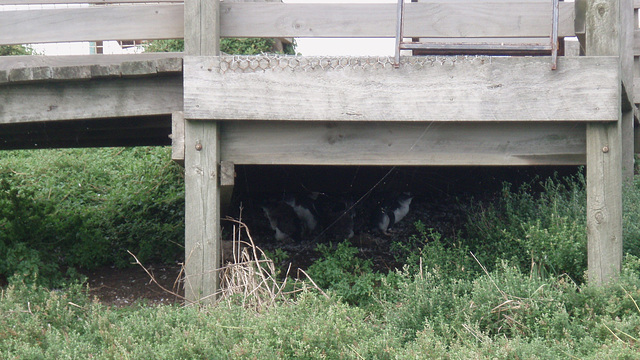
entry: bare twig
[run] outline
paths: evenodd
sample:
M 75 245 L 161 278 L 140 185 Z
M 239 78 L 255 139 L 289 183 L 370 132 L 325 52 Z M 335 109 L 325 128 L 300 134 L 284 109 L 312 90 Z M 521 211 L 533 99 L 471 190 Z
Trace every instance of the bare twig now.
M 137 264 L 145 271 L 150 278 L 150 280 L 154 283 L 164 291 L 180 299 L 188 302 L 192 302 L 192 301 L 183 296 L 182 296 L 175 292 L 167 289 L 160 284 L 155 278 L 143 265 L 138 259 L 131 251 L 127 250 L 128 253 L 135 259 L 136 263 Z
M 509 300 L 509 299 L 506 293 L 500 289 L 487 270 L 480 262 L 477 258 L 473 253 L 474 252 L 470 252 L 471 255 L 479 265 L 491 281 L 495 287 L 505 298 L 505 300 Z
M 625 342 L 617 336 L 607 325 L 603 323 L 603 325 L 617 340 L 621 342 Z
M 321 289 L 305 271 L 301 269 L 298 269 L 298 271 L 303 273 L 311 282 L 314 286 L 325 298 L 329 299 L 330 297 Z

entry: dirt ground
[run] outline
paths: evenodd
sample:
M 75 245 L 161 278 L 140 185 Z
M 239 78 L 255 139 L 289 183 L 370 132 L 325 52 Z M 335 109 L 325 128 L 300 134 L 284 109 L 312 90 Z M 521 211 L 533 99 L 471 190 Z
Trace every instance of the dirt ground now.
M 138 266 L 121 269 L 113 267 L 105 267 L 83 272 L 88 278 L 87 282 L 90 295 L 95 297 L 102 303 L 109 306 L 120 307 L 129 306 L 140 302 L 150 305 L 157 305 L 181 303 L 181 298 L 175 294 L 182 296 L 184 294 L 179 280 L 181 275 L 181 266 L 177 264 L 170 265 L 161 264 L 148 266 L 147 270 L 151 273 L 158 284 L 156 284 L 142 267 Z

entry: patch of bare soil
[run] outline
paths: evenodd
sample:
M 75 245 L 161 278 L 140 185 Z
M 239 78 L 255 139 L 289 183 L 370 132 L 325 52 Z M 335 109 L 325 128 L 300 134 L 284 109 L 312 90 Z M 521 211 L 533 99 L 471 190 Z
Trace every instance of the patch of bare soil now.
M 180 297 L 163 290 L 160 286 L 181 296 L 184 294 L 180 281 L 181 266 L 176 264 L 158 264 L 146 267 L 158 284 L 154 282 L 141 266 L 121 269 L 114 267 L 103 267 L 83 272 L 88 279 L 89 292 L 91 296 L 95 297 L 102 303 L 108 306 L 119 307 L 129 306 L 139 303 L 151 305 L 161 305 L 181 303 Z

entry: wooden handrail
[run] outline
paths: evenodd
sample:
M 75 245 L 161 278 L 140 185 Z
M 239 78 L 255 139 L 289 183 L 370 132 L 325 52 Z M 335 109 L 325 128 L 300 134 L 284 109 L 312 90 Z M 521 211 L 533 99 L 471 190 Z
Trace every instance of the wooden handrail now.
M 118 6 L 94 6 L 79 8 L 0 11 L 0 45 L 77 41 L 180 38 L 184 36 L 184 4 L 134 4 Z M 221 2 L 221 37 L 307 38 L 356 37 L 395 38 L 395 4 L 325 4 L 249 3 Z M 550 10 L 546 1 L 510 1 L 498 0 L 474 1 L 455 1 L 439 0 L 435 1 L 407 4 L 408 10 L 405 31 L 406 36 L 427 38 L 458 37 L 476 38 L 491 37 L 549 37 L 548 17 Z M 560 4 L 559 37 L 575 35 L 573 23 L 574 13 L 573 3 L 564 3 Z M 23 0 L 3 0 L 7 2 L 18 2 Z M 527 14 L 525 20 L 518 14 Z

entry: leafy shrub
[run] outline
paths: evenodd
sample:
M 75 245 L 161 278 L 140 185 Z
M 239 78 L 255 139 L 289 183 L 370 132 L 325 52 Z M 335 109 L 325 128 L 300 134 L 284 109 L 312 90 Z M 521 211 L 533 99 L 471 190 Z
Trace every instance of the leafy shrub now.
M 235 55 L 258 55 L 264 53 L 274 53 L 274 40 L 269 38 L 224 38 L 220 40 L 220 49 L 223 53 Z M 156 40 L 148 42 L 144 47 L 146 52 L 184 52 L 184 40 L 180 39 L 171 39 L 169 40 Z M 284 45 L 284 54 L 295 55 L 295 42 Z
M 410 271 L 419 272 L 424 270 L 429 271 L 434 271 L 447 278 L 454 279 L 468 278 L 472 277 L 476 274 L 477 268 L 471 257 L 467 246 L 459 241 L 454 242 L 449 239 L 444 239 L 441 234 L 431 229 L 427 229 L 423 223 L 419 220 L 414 224 L 417 233 L 410 236 L 407 240 L 394 242 L 391 244 L 390 249 L 398 262 L 409 266 Z
M 91 268 L 105 264 L 127 265 L 132 261 L 126 250 L 132 251 L 143 262 L 157 261 L 170 262 L 183 257 L 184 217 L 184 191 L 181 168 L 171 162 L 168 148 L 98 149 L 9 151 L 0 153 L 4 171 L 0 175 L 0 273 L 9 278 L 16 272 L 33 277 L 36 271 L 41 282 L 60 275 L 59 269 L 68 266 Z
M 36 55 L 33 49 L 32 48 L 21 45 L 3 45 L 1 46 L 0 47 L 0 56 L 6 56 L 27 55 Z
M 321 258 L 309 267 L 307 272 L 314 281 L 322 288 L 329 289 L 346 302 L 350 304 L 364 304 L 370 302 L 373 294 L 376 283 L 383 276 L 372 270 L 372 259 L 363 259 L 357 256 L 359 252 L 358 248 L 352 246 L 347 240 L 343 242 L 338 243 L 334 249 L 332 245 L 318 244 L 316 250 L 321 253 Z
M 523 270 L 529 270 L 533 265 L 543 274 L 556 275 L 567 274 L 577 281 L 581 281 L 586 270 L 586 198 L 584 177 L 580 173 L 563 179 L 553 178 L 540 182 L 542 192 L 534 192 L 531 185 L 523 184 L 518 191 L 511 191 L 511 184 L 504 184 L 502 194 L 496 202 L 487 205 L 478 203 L 474 206 L 462 236 L 463 241 L 485 266 L 492 270 L 502 259 L 517 265 Z
M 210 359 L 227 358 L 250 359 L 374 359 L 459 358 L 492 359 L 637 358 L 640 332 L 640 259 L 627 255 L 620 281 L 601 287 L 574 284 L 566 278 L 546 279 L 520 272 L 517 268 L 503 263 L 493 271 L 471 279 L 452 281 L 434 271 L 411 272 L 408 268 L 397 274 L 393 288 L 397 290 L 392 300 L 380 300 L 383 311 L 379 317 L 363 308 L 348 305 L 338 300 L 307 291 L 300 293 L 291 301 L 275 303 L 273 307 L 260 311 L 226 303 L 211 307 L 138 306 L 122 309 L 110 309 L 90 300 L 81 286 L 75 283 L 62 290 L 51 291 L 39 286 L 17 282 L 0 292 L 0 358 L 92 358 L 109 359 L 132 358 Z M 380 288 L 387 286 L 383 278 Z

